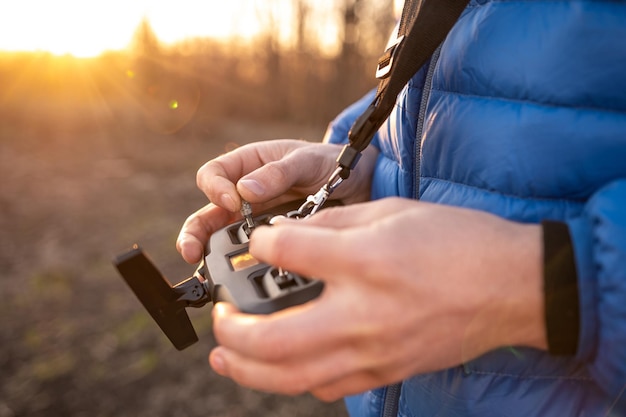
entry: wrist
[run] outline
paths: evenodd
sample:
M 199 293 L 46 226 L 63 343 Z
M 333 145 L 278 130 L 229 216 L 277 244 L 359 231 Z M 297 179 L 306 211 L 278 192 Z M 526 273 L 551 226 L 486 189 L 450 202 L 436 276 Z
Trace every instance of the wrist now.
M 521 224 L 504 220 L 503 227 L 497 227 L 496 237 L 490 246 L 494 256 L 491 260 L 492 264 L 485 272 L 490 275 L 485 293 L 484 304 L 474 318 L 465 339 L 464 360 L 470 359 L 497 348 L 512 346 L 524 346 L 547 350 L 543 300 L 542 257 L 542 233 L 540 225 Z
M 526 346 L 546 350 L 548 346 L 546 336 L 544 312 L 543 270 L 542 231 L 541 226 L 533 224 L 522 225 L 516 224 L 517 232 L 514 241 L 512 258 L 514 262 L 511 266 L 511 288 L 507 293 L 508 301 L 507 305 L 511 312 L 511 319 L 507 327 L 508 332 L 502 345 L 507 346 Z

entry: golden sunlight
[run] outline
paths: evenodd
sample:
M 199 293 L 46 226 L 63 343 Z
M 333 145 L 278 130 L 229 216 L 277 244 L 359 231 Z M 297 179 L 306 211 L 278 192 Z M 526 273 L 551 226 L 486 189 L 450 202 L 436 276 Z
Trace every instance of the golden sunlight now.
M 118 50 L 126 48 L 141 20 L 147 17 L 161 41 L 170 43 L 193 37 L 205 36 L 219 38 L 240 37 L 248 40 L 261 30 L 254 15 L 259 6 L 255 0 L 243 0 L 224 2 L 188 0 L 169 1 L 161 0 L 109 0 L 100 2 L 79 0 L 20 0 L 0 3 L 0 51 L 46 51 L 58 55 L 70 54 L 79 57 L 94 57 L 108 50 Z

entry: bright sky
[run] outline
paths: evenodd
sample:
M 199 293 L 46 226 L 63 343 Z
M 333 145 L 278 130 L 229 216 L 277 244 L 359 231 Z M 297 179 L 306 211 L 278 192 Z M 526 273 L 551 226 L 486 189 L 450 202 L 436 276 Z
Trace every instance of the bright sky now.
M 124 49 L 129 43 L 136 28 L 144 17 L 148 18 L 159 39 L 169 43 L 193 36 L 208 36 L 226 38 L 235 33 L 244 38 L 251 37 L 260 30 L 257 12 L 260 4 L 258 0 L 107 0 L 103 1 L 83 0 L 0 0 L 0 51 L 47 51 L 60 55 L 69 53 L 81 57 L 95 56 L 106 50 Z M 272 2 L 281 4 L 280 0 Z

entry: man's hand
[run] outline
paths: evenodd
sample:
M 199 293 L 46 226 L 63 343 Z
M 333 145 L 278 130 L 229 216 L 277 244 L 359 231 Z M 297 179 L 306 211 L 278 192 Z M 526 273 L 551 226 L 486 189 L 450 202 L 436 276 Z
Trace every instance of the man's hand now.
M 321 296 L 309 303 L 268 315 L 245 315 L 225 302 L 214 307 L 214 331 L 220 345 L 210 354 L 210 363 L 217 372 L 251 388 L 278 393 L 295 394 L 309 391 L 321 399 L 332 400 L 403 379 L 415 374 L 443 369 L 459 364 L 500 346 L 521 345 L 546 348 L 541 270 L 541 232 L 539 226 L 518 224 L 481 212 L 394 198 L 363 204 L 327 209 L 306 220 L 287 220 L 272 227 L 259 227 L 251 236 L 250 251 L 257 259 L 299 274 L 324 280 L 325 288 Z
M 254 205 L 255 210 L 268 208 L 299 198 L 304 199 L 308 194 L 316 192 L 328 179 L 335 168 L 335 160 L 341 149 L 338 145 L 313 143 L 297 140 L 276 140 L 249 144 L 208 162 L 198 171 L 197 180 L 198 187 L 205 193 L 211 203 L 197 211 L 188 218 L 181 229 L 177 242 L 177 248 L 187 262 L 194 263 L 200 261 L 205 246 L 212 233 L 238 218 L 242 197 Z M 377 153 L 373 148 L 365 151 L 351 178 L 339 187 L 333 197 L 342 199 L 347 203 L 369 200 L 371 181 L 371 174 Z

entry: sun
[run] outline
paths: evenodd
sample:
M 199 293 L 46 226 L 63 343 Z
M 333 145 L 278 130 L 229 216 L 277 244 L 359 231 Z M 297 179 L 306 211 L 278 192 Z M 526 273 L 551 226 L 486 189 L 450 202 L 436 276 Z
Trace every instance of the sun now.
M 145 18 L 149 20 L 159 39 L 167 43 L 175 42 L 191 37 L 207 36 L 224 39 L 234 37 L 252 38 L 260 29 L 254 15 L 255 11 L 250 2 L 245 0 L 222 2 L 187 0 L 170 1 L 160 0 L 109 0 L 95 1 L 73 0 L 20 0 L 0 3 L 0 51 L 45 51 L 60 55 L 69 54 L 79 57 L 94 57 L 108 50 L 119 50 L 127 47 L 139 23 Z
M 0 6 L 0 49 L 12 51 L 46 51 L 56 54 L 72 54 L 78 56 L 94 56 L 108 49 L 117 49 L 125 47 L 141 12 L 134 2 L 124 2 L 120 0 L 112 0 L 99 2 L 70 0 L 45 1 L 41 0 L 23 0 L 14 2 L 3 2 Z

